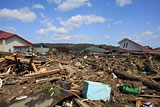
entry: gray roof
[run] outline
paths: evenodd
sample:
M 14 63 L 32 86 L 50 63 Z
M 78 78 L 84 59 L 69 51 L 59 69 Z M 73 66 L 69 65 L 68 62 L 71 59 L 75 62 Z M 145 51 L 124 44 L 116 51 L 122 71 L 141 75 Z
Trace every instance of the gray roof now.
M 45 53 L 49 52 L 49 48 L 38 48 L 34 51 L 37 53 Z
M 103 53 L 107 51 L 104 49 L 93 46 L 90 47 L 85 50 L 87 50 L 92 52 L 96 52 Z

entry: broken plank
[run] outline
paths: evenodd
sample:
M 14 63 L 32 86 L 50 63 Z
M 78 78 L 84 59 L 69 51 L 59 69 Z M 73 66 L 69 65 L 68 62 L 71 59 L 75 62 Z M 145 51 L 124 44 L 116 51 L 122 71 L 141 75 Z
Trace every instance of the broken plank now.
M 140 107 L 141 105 L 141 101 L 136 101 L 136 107 Z
M 54 69 L 54 70 L 42 72 L 33 73 L 29 74 L 26 74 L 25 77 L 39 77 L 48 75 L 53 74 L 61 71 L 59 70 L 61 69 Z
M 78 99 L 74 99 L 75 106 L 76 105 L 79 107 L 91 107 L 89 105 Z
M 152 95 L 140 95 L 140 97 L 149 97 L 160 98 L 160 96 Z
M 148 76 L 149 79 L 160 79 L 160 75 L 156 75 L 158 76 Z
M 145 85 L 152 89 L 154 89 L 158 91 L 160 91 L 160 84 L 157 82 L 151 79 L 145 78 L 139 78 L 141 77 L 131 75 L 125 72 L 124 72 L 113 70 L 113 74 L 114 72 L 118 77 L 119 78 L 126 79 L 134 81 L 140 81 Z
M 35 72 L 38 72 L 36 67 L 34 63 L 32 63 L 32 66 Z
M 37 80 L 35 81 L 38 82 L 44 82 L 49 81 L 58 80 L 62 78 L 60 77 L 51 77 L 53 78 L 48 78 Z
M 30 59 L 20 58 L 16 58 L 19 59 L 20 59 L 21 63 L 28 63 L 29 65 Z M 14 57 L 10 56 L 5 56 L 5 59 L 13 61 L 15 61 Z M 41 63 L 42 61 L 33 60 L 34 63 Z
M 149 99 L 137 98 L 136 101 L 140 101 L 149 102 L 160 102 L 160 99 Z

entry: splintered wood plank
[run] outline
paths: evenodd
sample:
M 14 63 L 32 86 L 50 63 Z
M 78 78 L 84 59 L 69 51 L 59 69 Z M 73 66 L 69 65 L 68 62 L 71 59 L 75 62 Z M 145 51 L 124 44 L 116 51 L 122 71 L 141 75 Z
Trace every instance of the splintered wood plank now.
M 16 58 L 21 60 L 19 61 L 22 63 L 29 63 L 30 61 L 30 59 L 20 58 Z M 11 56 L 5 56 L 5 59 L 13 61 L 15 61 L 15 58 Z M 42 61 L 33 60 L 33 63 L 41 63 Z
M 28 74 L 25 75 L 25 77 L 39 77 L 48 75 L 60 72 L 60 69 L 56 69 L 49 71 L 39 72 Z
M 38 72 L 36 67 L 34 63 L 32 63 L 32 66 L 35 72 Z

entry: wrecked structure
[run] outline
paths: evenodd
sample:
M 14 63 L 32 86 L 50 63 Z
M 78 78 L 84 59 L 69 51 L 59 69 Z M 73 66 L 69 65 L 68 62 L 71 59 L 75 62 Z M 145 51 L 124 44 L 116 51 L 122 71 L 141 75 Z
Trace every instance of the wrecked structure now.
M 146 107 L 148 106 L 159 107 L 160 105 L 160 56 L 159 52 L 153 50 L 147 49 L 140 45 L 128 39 L 125 39 L 120 42 L 120 48 L 116 48 L 110 51 L 96 47 L 90 47 L 86 50 L 90 52 L 84 52 L 78 51 L 79 53 L 70 52 L 67 48 L 56 48 L 57 53 L 47 54 L 43 55 L 43 53 L 48 53 L 49 49 L 48 47 L 42 47 L 42 45 L 35 45 L 38 52 L 26 54 L 22 52 L 10 53 L 0 53 L 0 106 L 7 107 L 16 107 L 14 106 L 34 107 L 39 106 L 48 107 L 46 106 L 53 107 L 53 106 L 58 107 L 64 106 L 71 107 L 110 107 Z M 52 46 L 52 51 L 56 50 Z M 42 49 L 48 49 L 45 51 Z
M 5 52 L 9 52 L 22 51 L 26 51 L 26 53 L 29 49 L 31 52 L 33 45 L 33 44 L 26 40 L 16 34 L 11 33 L 3 31 L 0 30 L 0 51 Z
M 13 107 L 20 104 L 27 107 L 30 106 L 65 106 L 70 107 L 75 106 L 90 107 L 88 106 L 95 107 L 99 106 L 101 107 L 105 106 L 124 107 L 140 107 L 145 104 L 151 104 L 156 107 L 160 106 L 160 59 L 159 55 L 155 55 L 147 54 L 139 55 L 127 54 L 107 54 L 99 55 L 99 58 L 92 55 L 80 55 L 72 57 L 72 56 L 65 54 L 56 55 L 48 56 L 37 56 L 33 54 L 29 57 L 20 56 L 19 54 L 14 54 L 7 56 L 1 56 L 0 79 L 1 77 L 0 86 L 1 84 L 0 93 L 0 104 L 4 106 L 8 106 Z

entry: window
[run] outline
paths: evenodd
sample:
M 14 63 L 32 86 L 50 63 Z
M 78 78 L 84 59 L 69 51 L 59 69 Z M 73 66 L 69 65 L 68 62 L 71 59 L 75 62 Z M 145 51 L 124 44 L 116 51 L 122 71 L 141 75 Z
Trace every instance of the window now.
M 128 44 L 127 42 L 126 45 L 126 49 L 128 45 Z
M 125 48 L 125 44 L 124 42 L 123 48 Z

